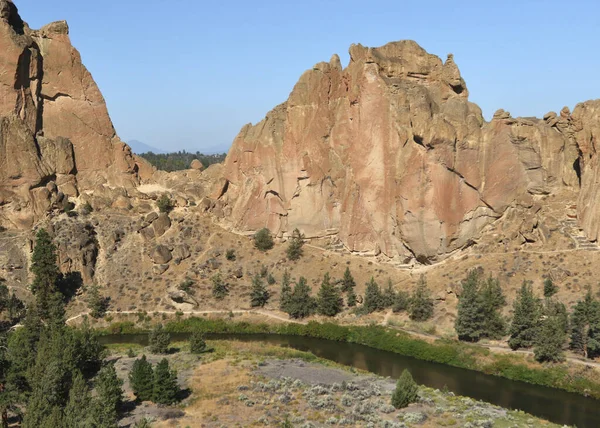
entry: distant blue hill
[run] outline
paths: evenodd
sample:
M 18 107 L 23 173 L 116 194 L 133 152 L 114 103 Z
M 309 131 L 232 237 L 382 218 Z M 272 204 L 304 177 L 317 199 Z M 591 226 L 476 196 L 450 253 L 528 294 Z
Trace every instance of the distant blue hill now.
M 163 150 L 150 146 L 140 141 L 136 140 L 131 140 L 126 143 L 131 147 L 133 153 L 138 154 L 150 152 L 152 152 L 156 154 L 163 154 L 168 153 Z

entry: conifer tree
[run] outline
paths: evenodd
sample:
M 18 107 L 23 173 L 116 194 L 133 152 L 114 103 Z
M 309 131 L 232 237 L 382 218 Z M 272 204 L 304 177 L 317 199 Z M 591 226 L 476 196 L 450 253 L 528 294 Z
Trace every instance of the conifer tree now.
M 129 374 L 129 379 L 132 390 L 138 401 L 147 401 L 152 400 L 153 392 L 154 372 L 151 363 L 148 362 L 144 354 L 140 359 L 136 359 Z
M 366 284 L 366 288 L 363 307 L 364 312 L 371 313 L 381 309 L 383 309 L 383 299 L 379 285 L 375 281 L 373 277 L 371 277 L 370 281 Z
M 382 296 L 382 309 L 391 308 L 394 306 L 394 303 L 396 299 L 396 292 L 394 289 L 391 279 L 388 279 L 387 288 L 383 291 Z
M 553 284 L 553 282 L 551 278 L 546 278 L 544 282 L 544 297 L 548 298 L 553 296 L 553 295 L 557 293 L 558 289 L 558 287 L 557 286 Z
M 483 335 L 486 337 L 493 339 L 499 339 L 504 336 L 506 328 L 505 322 L 500 312 L 502 307 L 507 303 L 498 279 L 490 276 L 487 280 L 483 282 L 481 287 L 482 303 L 482 310 L 484 314 Z
M 346 300 L 347 298 L 347 306 L 350 307 L 355 307 L 357 302 L 357 297 L 353 288 L 351 288 L 347 291 L 346 296 L 347 294 Z
M 479 286 L 479 271 L 474 269 L 468 273 L 466 280 L 462 281 L 462 290 L 459 296 L 457 311 L 457 317 L 455 323 L 455 327 L 459 340 L 474 342 L 478 341 L 484 334 L 485 316 L 483 309 L 483 301 Z
M 274 245 L 274 242 L 270 230 L 267 228 L 263 228 L 256 232 L 254 236 L 254 243 L 255 247 L 261 251 L 266 251 L 272 249 Z
M 563 321 L 559 315 L 555 315 L 545 316 L 540 322 L 540 326 L 535 340 L 534 353 L 535 359 L 539 362 L 562 362 L 565 358 L 563 349 L 566 339 L 566 335 Z
M 291 318 L 304 318 L 313 314 L 316 308 L 316 301 L 311 295 L 311 290 L 307 283 L 306 279 L 304 277 L 300 277 L 291 294 L 287 308 L 287 312 Z
M 393 312 L 397 313 L 400 312 L 407 310 L 409 306 L 410 300 L 410 294 L 405 291 L 400 291 L 396 294 L 393 307 Z
M 118 419 L 118 411 L 122 403 L 123 397 L 123 393 L 122 389 L 123 381 L 118 378 L 113 364 L 106 364 L 99 372 L 96 379 L 95 386 L 97 395 L 94 400 L 91 413 L 94 421 L 94 425 L 101 427 L 116 427 Z
M 262 280 L 259 275 L 255 275 L 252 280 L 252 288 L 250 296 L 251 302 L 250 302 L 252 307 L 264 307 L 270 298 L 270 294 Z
M 283 274 L 281 286 L 280 297 L 280 310 L 284 312 L 288 312 L 288 307 L 292 291 L 290 283 L 290 275 L 287 269 L 286 269 Z
M 334 316 L 341 312 L 343 305 L 343 301 L 340 290 L 335 285 L 331 284 L 329 273 L 325 273 L 318 295 L 318 305 L 317 309 L 319 314 L 327 316 Z
M 108 308 L 108 304 L 107 299 L 100 295 L 98 286 L 94 284 L 89 289 L 87 299 L 88 307 L 90 311 L 90 315 L 95 319 L 102 318 L 105 314 Z
M 575 351 L 589 358 L 594 358 L 600 355 L 600 303 L 593 297 L 589 289 L 584 299 L 577 302 L 573 309 L 571 317 L 571 339 L 570 348 Z
M 168 360 L 165 358 L 158 363 L 154 371 L 153 392 L 153 403 L 169 405 L 176 402 L 179 389 L 177 382 L 177 372 L 173 370 L 170 370 Z
M 170 334 L 164 330 L 163 325 L 159 323 L 154 328 L 149 334 L 148 338 L 149 344 L 149 349 L 151 353 L 158 354 L 164 354 L 168 353 L 169 346 L 170 342 Z
M 91 400 L 91 395 L 85 379 L 79 371 L 74 375 L 72 385 L 69 394 L 69 399 L 64 410 L 64 415 L 63 420 L 64 428 L 92 428 L 92 423 L 89 411 Z
M 510 334 L 509 345 L 513 350 L 531 347 L 535 344 L 535 340 L 538 332 L 540 317 L 540 305 L 539 300 L 535 297 L 530 283 L 524 281 L 520 290 L 514 303 L 514 311 L 513 318 L 509 333 Z
M 391 399 L 391 404 L 397 409 L 404 408 L 418 400 L 418 387 L 411 375 L 409 371 L 405 369 L 398 380 Z
M 196 354 L 206 353 L 208 349 L 203 334 L 197 331 L 192 333 L 189 340 L 190 344 L 190 352 Z
M 287 253 L 288 259 L 294 261 L 299 259 L 303 255 L 304 235 L 300 233 L 299 229 L 295 228 L 293 232 L 287 249 Z
M 425 321 L 429 319 L 433 316 L 433 300 L 430 296 L 430 292 L 427 286 L 426 280 L 424 275 L 422 275 L 418 283 L 415 291 L 411 297 L 409 307 L 409 316 L 411 320 L 418 321 Z
M 223 280 L 220 273 L 216 273 L 211 279 L 212 283 L 212 296 L 218 300 L 223 300 L 229 293 L 229 288 L 227 284 Z
M 356 284 L 354 279 L 350 271 L 349 267 L 347 267 L 344 273 L 343 279 L 342 280 L 341 291 L 343 292 L 347 292 L 352 289 L 352 290 L 355 288 Z
M 32 284 L 31 289 L 36 298 L 36 302 L 40 316 L 45 320 L 55 320 L 60 323 L 64 314 L 64 310 L 62 306 L 62 297 L 57 290 L 57 284 L 61 276 L 57 263 L 56 247 L 46 230 L 42 228 L 36 233 L 36 241 L 32 256 L 32 261 L 31 270 L 34 275 L 34 279 Z

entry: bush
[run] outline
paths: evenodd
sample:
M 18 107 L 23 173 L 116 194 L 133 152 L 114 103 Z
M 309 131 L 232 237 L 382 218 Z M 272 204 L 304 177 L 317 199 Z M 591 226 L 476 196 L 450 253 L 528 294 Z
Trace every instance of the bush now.
M 254 244 L 256 248 L 262 251 L 266 251 L 272 249 L 274 245 L 273 238 L 269 229 L 267 228 L 263 228 L 256 232 L 254 236 Z
M 170 334 L 165 331 L 162 324 L 158 324 L 149 334 L 149 349 L 151 353 L 158 354 L 167 354 L 170 342 Z
M 211 279 L 213 285 L 212 288 L 212 294 L 217 300 L 221 300 L 225 298 L 229 293 L 229 288 L 227 284 L 222 280 L 220 273 L 216 273 Z
M 266 287 L 264 283 L 257 274 L 252 280 L 252 289 L 250 297 L 251 299 L 251 307 L 264 307 L 270 298 L 270 294 Z
M 179 284 L 178 289 L 185 292 L 190 295 L 194 295 L 195 291 L 193 287 L 195 283 L 192 279 L 188 278 L 187 277 L 184 281 Z
M 93 208 L 89 202 L 84 203 L 81 208 L 81 213 L 84 215 L 89 215 L 92 211 L 93 213 Z
M 401 291 L 396 294 L 394 303 L 393 308 L 393 312 L 397 313 L 400 312 L 407 310 L 409 306 L 410 298 L 409 294 L 405 291 Z
M 402 373 L 396 384 L 396 388 L 392 394 L 391 403 L 394 407 L 398 409 L 407 407 L 408 405 L 417 401 L 418 397 L 418 388 L 409 371 L 405 369 Z
M 235 261 L 236 259 L 235 250 L 233 249 L 228 249 L 226 252 L 226 259 L 230 261 Z
M 156 203 L 158 207 L 160 212 L 164 213 L 168 213 L 172 211 L 174 207 L 174 203 L 173 202 L 168 195 L 169 194 L 164 193 L 157 201 Z
M 208 350 L 203 334 L 199 332 L 194 332 L 190 337 L 189 341 L 190 345 L 190 352 L 194 354 L 199 354 L 207 352 Z
M 100 295 L 98 287 L 94 284 L 89 290 L 87 298 L 88 307 L 90 311 L 90 315 L 95 319 L 102 318 L 105 314 L 108 308 L 109 303 L 109 299 Z

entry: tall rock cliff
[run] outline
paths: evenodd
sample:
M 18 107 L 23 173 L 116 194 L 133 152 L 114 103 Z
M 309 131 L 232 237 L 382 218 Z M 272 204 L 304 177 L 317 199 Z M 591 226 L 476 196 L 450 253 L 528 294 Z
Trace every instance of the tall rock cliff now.
M 579 155 L 576 138 L 570 113 L 550 114 L 543 120 L 532 118 L 512 118 L 509 113 L 499 110 L 490 123 L 485 122 L 479 107 L 468 100 L 468 89 L 451 54 L 444 63 L 412 41 L 402 41 L 375 48 L 351 45 L 349 66 L 343 69 L 336 55 L 327 63 L 319 63 L 302 75 L 286 102 L 276 107 L 257 125 L 246 125 L 236 138 L 225 162 L 223 179 L 215 195 L 225 207 L 225 221 L 236 231 L 251 231 L 266 226 L 280 234 L 285 234 L 297 227 L 309 237 L 336 234 L 350 251 L 383 253 L 390 257 L 413 258 L 423 262 L 433 261 L 469 244 L 486 225 L 500 217 L 510 207 L 530 207 L 536 197 L 567 185 L 578 191 L 579 183 L 577 163 Z
M 87 69 L 83 66 L 79 53 L 71 45 L 66 22 L 56 22 L 37 30 L 31 30 L 19 15 L 16 6 L 9 0 L 0 0 L 0 226 L 7 227 L 27 228 L 44 215 L 50 206 L 69 197 L 77 197 L 80 191 L 102 184 L 132 188 L 137 182 L 138 161 L 134 158 L 128 146 L 117 137 L 107 111 L 103 97 Z

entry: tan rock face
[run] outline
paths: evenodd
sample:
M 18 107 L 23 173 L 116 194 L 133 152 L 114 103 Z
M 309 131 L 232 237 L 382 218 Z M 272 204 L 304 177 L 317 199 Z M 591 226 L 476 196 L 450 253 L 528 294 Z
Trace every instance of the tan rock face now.
M 133 156 L 128 146 L 121 142 L 116 135 L 108 114 L 103 97 L 88 71 L 83 65 L 79 54 L 71 45 L 66 22 L 56 22 L 37 30 L 31 30 L 18 14 L 16 6 L 9 0 L 0 0 L 0 200 L 0 224 L 9 227 L 30 227 L 32 223 L 44 215 L 48 204 L 39 198 L 46 198 L 35 187 L 51 179 L 59 183 L 59 189 L 69 196 L 76 197 L 82 189 L 90 189 L 99 184 L 132 187 L 138 182 L 139 161 Z
M 346 247 L 353 251 L 384 253 L 389 256 L 414 257 L 422 261 L 434 260 L 468 244 L 488 223 L 501 216 L 509 206 L 530 206 L 533 195 L 546 193 L 559 186 L 579 186 L 573 164 L 578 156 L 576 144 L 546 121 L 535 119 L 513 119 L 508 112 L 498 111 L 490 123 L 485 123 L 479 107 L 468 101 L 468 90 L 451 55 L 443 62 L 411 41 L 402 41 L 375 48 L 353 45 L 350 49 L 351 63 L 343 70 L 336 55 L 327 63 L 319 63 L 302 75 L 286 102 L 276 107 L 257 126 L 246 125 L 236 138 L 225 162 L 223 178 L 212 196 L 225 204 L 226 221 L 236 230 L 247 231 L 268 227 L 277 233 L 290 233 L 296 226 L 308 237 L 337 233 Z

